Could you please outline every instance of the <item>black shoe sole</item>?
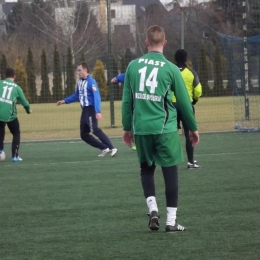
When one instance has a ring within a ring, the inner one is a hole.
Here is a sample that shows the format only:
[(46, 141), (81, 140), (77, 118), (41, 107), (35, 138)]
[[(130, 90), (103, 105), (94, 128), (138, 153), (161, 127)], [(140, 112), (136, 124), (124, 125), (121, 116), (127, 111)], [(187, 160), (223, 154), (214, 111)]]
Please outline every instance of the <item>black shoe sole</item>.
[(150, 221), (149, 228), (153, 231), (158, 231), (159, 230), (158, 217), (154, 217), (150, 219)]

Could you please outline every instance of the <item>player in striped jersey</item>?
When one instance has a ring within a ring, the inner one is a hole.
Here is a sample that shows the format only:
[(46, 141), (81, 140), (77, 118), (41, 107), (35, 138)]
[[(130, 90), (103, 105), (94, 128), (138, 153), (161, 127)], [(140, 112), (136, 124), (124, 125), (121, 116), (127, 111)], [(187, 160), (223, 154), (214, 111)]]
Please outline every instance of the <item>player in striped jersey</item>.
[[(89, 69), (86, 63), (82, 62), (77, 66), (77, 71), (79, 78), (76, 88), (76, 92), (70, 96), (64, 99), (57, 102), (57, 106), (64, 104), (69, 104), (73, 102), (79, 101), (82, 109), (80, 124), (80, 134), (83, 141), (92, 146), (101, 150), (100, 157), (104, 156), (110, 152), (112, 157), (117, 153), (117, 149), (113, 146), (110, 140), (102, 130), (98, 126), (98, 120), (102, 120), (101, 107), (101, 99), (98, 87), (96, 82), (94, 78), (89, 75)], [(98, 141), (90, 132), (99, 138)]]

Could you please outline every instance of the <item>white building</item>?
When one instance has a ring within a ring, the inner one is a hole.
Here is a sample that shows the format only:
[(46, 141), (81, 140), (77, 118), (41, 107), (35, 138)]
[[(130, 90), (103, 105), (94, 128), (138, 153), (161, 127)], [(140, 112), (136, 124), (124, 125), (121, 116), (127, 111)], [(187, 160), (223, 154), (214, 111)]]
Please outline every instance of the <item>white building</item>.
[[(131, 35), (131, 36), (134, 40), (135, 44), (136, 42), (136, 6), (134, 5), (111, 5), (111, 30), (113, 34), (116, 31), (118, 31), (120, 36), (120, 32)], [(136, 43), (135, 45), (130, 47), (132, 52), (135, 52), (136, 47)]]

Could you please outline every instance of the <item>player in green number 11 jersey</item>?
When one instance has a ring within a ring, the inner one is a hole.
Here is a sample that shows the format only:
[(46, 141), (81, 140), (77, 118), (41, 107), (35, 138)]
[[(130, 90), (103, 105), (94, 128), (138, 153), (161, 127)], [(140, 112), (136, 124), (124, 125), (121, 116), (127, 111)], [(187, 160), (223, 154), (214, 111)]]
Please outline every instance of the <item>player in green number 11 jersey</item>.
[(154, 173), (156, 164), (161, 165), (165, 183), (165, 188), (167, 211), (166, 232), (184, 231), (186, 228), (178, 224), (176, 220), (178, 196), (178, 177), (177, 164), (183, 161), (183, 155), (179, 136), (177, 128), (176, 111), (172, 103), (172, 98), (173, 92), (177, 99), (179, 107), (187, 124), (190, 131), (190, 136), (194, 146), (198, 144), (199, 140), (199, 135), (197, 129), (197, 125), (187, 91), (178, 67), (167, 60), (162, 53), (166, 43), (164, 31), (160, 26), (151, 26), (147, 31), (146, 45), (149, 52), (143, 56), (131, 62), (128, 67), (126, 72), (123, 92), (122, 107), (122, 122), (124, 131), (123, 140), (129, 147), (134, 136), (135, 142), (137, 149), (137, 153), (141, 168), (141, 181), (149, 212), (149, 229), (154, 230), (159, 230), (158, 211), (155, 195)]
[(13, 136), (12, 145), (12, 162), (18, 162), (22, 161), (18, 154), (20, 143), (20, 127), (17, 115), (16, 102), (20, 102), (26, 110), (27, 114), (31, 114), (30, 106), (28, 101), (27, 101), (21, 88), (15, 83), (14, 84), (15, 73), (14, 69), (10, 68), (6, 68), (5, 75), (6, 79), (0, 81), (0, 154), (2, 153), (4, 148), (5, 127), (6, 123), (10, 131)]

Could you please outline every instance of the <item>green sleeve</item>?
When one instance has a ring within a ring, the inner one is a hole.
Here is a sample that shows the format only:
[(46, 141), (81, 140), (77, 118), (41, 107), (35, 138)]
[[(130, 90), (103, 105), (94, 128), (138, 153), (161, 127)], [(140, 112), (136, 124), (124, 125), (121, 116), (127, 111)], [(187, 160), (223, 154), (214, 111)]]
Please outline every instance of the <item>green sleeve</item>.
[(197, 129), (197, 125), (192, 107), (188, 93), (184, 82), (181, 74), (178, 68), (173, 67), (174, 77), (174, 81), (173, 79), (174, 84), (172, 87), (175, 96), (178, 101), (178, 106), (185, 121), (190, 131), (196, 131)]
[(25, 96), (22, 89), (20, 87), (16, 87), (19, 89), (17, 89), (18, 93), (18, 97), (17, 99), (19, 102), (25, 109), (27, 113), (30, 113), (30, 105)]
[(131, 131), (132, 127), (132, 120), (133, 110), (132, 112), (133, 106), (133, 99), (131, 85), (129, 74), (130, 74), (130, 69), (128, 68), (126, 72), (124, 84), (122, 102), (122, 120), (123, 130), (127, 131)]

